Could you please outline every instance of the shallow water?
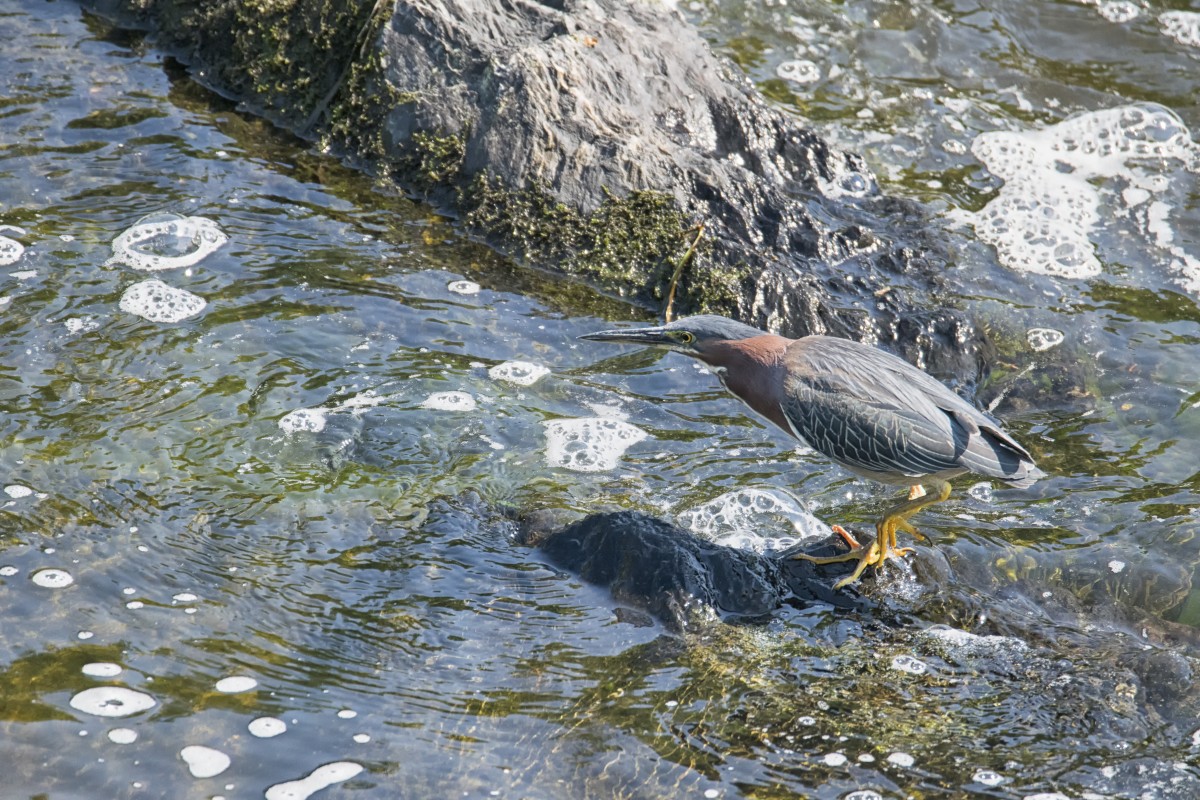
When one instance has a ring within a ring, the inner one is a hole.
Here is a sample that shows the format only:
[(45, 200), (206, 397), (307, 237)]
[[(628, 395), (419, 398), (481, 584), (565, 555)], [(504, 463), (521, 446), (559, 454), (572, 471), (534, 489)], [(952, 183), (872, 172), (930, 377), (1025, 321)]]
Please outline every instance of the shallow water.
[[(1200, 599), (1191, 588), (1200, 549), (1200, 307), (1189, 259), (1200, 258), (1200, 184), (1178, 129), (1200, 130), (1198, 49), (1183, 17), (1139, 4), (723, 4), (691, 11), (775, 100), (817, 120), (830, 137), (865, 154), (888, 189), (931, 204), (958, 259), (947, 272), (945, 298), (989, 322), (1000, 344), (1001, 364), (981, 393), (1053, 474), (1028, 492), (961, 481), (953, 501), (921, 517), (937, 545), (888, 575), (880, 614), (786, 609), (758, 628), (720, 625), (682, 640), (616, 615), (610, 594), (544, 565), (494, 510), (641, 508), (742, 547), (779, 547), (832, 521), (868, 524), (887, 497), (745, 417), (712, 376), (682, 358), (576, 342), (577, 335), (646, 313), (499, 259), (424, 207), (394, 196), (212, 95), (139, 37), (113, 30), (68, 4), (15, 0), (0, 17), (0, 226), (0, 359), (0, 615), (0, 737), (8, 797), (427, 796), (600, 797), (957, 797), (1196, 795), (1200, 694), (1192, 689)], [(1091, 112), (1076, 137), (1121, 138), (1097, 115), (1134, 104), (1175, 149), (1137, 160), (1087, 159), (1035, 132)], [(1053, 275), (1018, 272), (988, 214), (1020, 187), (1060, 224), (1009, 249), (1064, 255)], [(1032, 149), (1013, 168), (983, 157), (995, 132)], [(169, 313), (130, 288), (150, 279), (183, 296)], [(950, 571), (949, 591), (925, 589)]]

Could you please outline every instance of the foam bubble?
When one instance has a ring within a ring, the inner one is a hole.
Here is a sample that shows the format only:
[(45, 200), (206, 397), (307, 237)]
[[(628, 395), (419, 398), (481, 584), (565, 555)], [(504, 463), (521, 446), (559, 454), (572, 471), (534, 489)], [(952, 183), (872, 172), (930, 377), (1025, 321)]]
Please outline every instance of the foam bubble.
[(198, 745), (190, 745), (181, 749), (180, 756), (186, 763), (191, 774), (197, 778), (208, 778), (217, 776), (227, 770), (231, 763), (229, 756), (218, 750), (209, 747)]
[(371, 738), (370, 735), (363, 733), (359, 733), (352, 736), (353, 741), (360, 744), (364, 744), (370, 742)]
[(120, 674), (123, 669), (121, 665), (110, 662), (93, 662), (84, 665), (81, 669), (83, 674), (94, 677), (113, 677)]
[(521, 386), (531, 386), (551, 371), (544, 366), (523, 361), (508, 361), (491, 367), (488, 371), (488, 376), (494, 380), (506, 382)]
[(973, 782), (981, 784), (985, 786), (992, 787), (1002, 784), (1005, 780), (1003, 776), (996, 772), (991, 770), (978, 770), (972, 777)]
[(1032, 328), (1027, 331), (1027, 340), (1034, 351), (1041, 352), (1051, 349), (1061, 344), (1064, 340), (1065, 336), (1063, 332), (1055, 329), (1043, 328)]
[(914, 656), (908, 655), (897, 655), (891, 659), (891, 667), (896, 670), (910, 673), (916, 675), (924, 674), (928, 669), (927, 664)]
[(1142, 103), (1082, 114), (1038, 131), (1018, 132), (997, 131), (978, 135), (972, 144), (972, 152), (1005, 184), (996, 197), (978, 213), (964, 215), (982, 240), (996, 248), (1000, 261), (1013, 270), (1073, 278), (1088, 278), (1102, 270), (1089, 237), (1100, 218), (1101, 193), (1091, 182), (1096, 178), (1126, 174), (1126, 163), (1133, 159), (1176, 159), (1190, 165), (1196, 153), (1186, 126), (1174, 112), (1158, 104)]
[(856, 790), (845, 795), (841, 800), (883, 800), (883, 796), (874, 790), (866, 789)]
[(185, 592), (177, 594), (172, 597), (173, 601), (180, 602), (193, 602), (199, 599), (198, 596), (192, 593)]
[(278, 427), (286, 434), (292, 434), (298, 432), (320, 433), (326, 427), (328, 410), (319, 408), (301, 408), (289, 412), (277, 421)]
[(213, 221), (204, 217), (185, 217), (175, 214), (155, 214), (143, 218), (115, 238), (112, 244), (113, 254), (108, 263), (125, 265), (143, 271), (156, 271), (182, 268), (194, 265), (222, 246), (228, 238)]
[(473, 411), (477, 406), (475, 398), (468, 393), (460, 391), (433, 393), (421, 403), (421, 407), (430, 409), (452, 411)]
[(36, 585), (48, 588), (63, 588), (74, 583), (74, 579), (69, 573), (64, 570), (50, 568), (38, 570), (31, 575), (31, 579)]
[(480, 285), (472, 281), (464, 280), (459, 280), (448, 283), (447, 288), (449, 292), (465, 295), (471, 295), (479, 293), (481, 289)]
[(987, 504), (992, 502), (994, 498), (994, 491), (990, 483), (986, 482), (980, 482), (969, 487), (968, 494), (977, 501)]
[(812, 83), (820, 79), (820, 68), (814, 61), (803, 59), (785, 61), (779, 64), (776, 69), (777, 76), (785, 80), (802, 84)]
[(357, 717), (357, 712), (351, 709), (342, 709), (337, 712), (337, 716), (342, 719), (352, 719)]
[(18, 574), (19, 570), (17, 567), (10, 565), (0, 566), (0, 577), (9, 577)]
[(1139, 16), (1140, 10), (1135, 4), (1126, 0), (1113, 0), (1105, 2), (1100, 2), (1097, 8), (1098, 12), (1108, 21), (1116, 23), (1122, 23), (1131, 21)]
[(900, 752), (894, 752), (889, 755), (886, 760), (890, 763), (903, 768), (909, 768), (913, 766), (915, 762), (914, 757), (908, 753)]
[(27, 497), (33, 493), (32, 489), (26, 486), (17, 484), (4, 486), (4, 492), (10, 497), (14, 499), (19, 499)]
[(108, 737), (111, 742), (118, 744), (131, 744), (137, 740), (138, 735), (135, 730), (128, 728), (114, 728), (108, 732)]
[(1159, 17), (1159, 22), (1162, 27), (1163, 32), (1180, 44), (1193, 47), (1200, 47), (1200, 13), (1185, 11), (1170, 11), (1162, 13)]
[(874, 194), (877, 188), (875, 178), (870, 172), (859, 169), (844, 158), (840, 160), (830, 162), (829, 166), (832, 174), (828, 181), (818, 176), (818, 188), (823, 195), (831, 199), (836, 199), (844, 197), (864, 197)]
[(223, 693), (238, 693), (248, 691), (255, 688), (258, 684), (257, 680), (250, 677), (242, 676), (232, 676), (219, 680), (215, 685), (216, 690)]
[(826, 766), (836, 767), (844, 766), (848, 762), (848, 758), (844, 754), (835, 752), (827, 754), (821, 759)]
[(271, 738), (282, 734), (287, 731), (287, 726), (285, 722), (277, 718), (271, 717), (260, 717), (250, 722), (247, 727), (249, 732), (253, 735), (260, 738)]
[[(730, 491), (696, 507), (680, 513), (678, 522), (694, 532), (727, 546), (762, 552), (766, 550), (787, 548), (801, 541), (823, 538), (829, 531), (828, 526), (806, 510), (799, 501), (782, 490), (747, 488)], [(798, 535), (793, 537), (763, 536), (764, 518), (780, 518), (791, 524)]]
[(336, 783), (342, 782), (354, 777), (363, 771), (362, 765), (354, 762), (335, 762), (321, 766), (304, 778), (271, 786), (266, 791), (264, 800), (305, 800), (313, 794)]
[(158, 280), (151, 279), (134, 284), (127, 289), (122, 296), (119, 305), (121, 310), (144, 318), (153, 322), (168, 323), (178, 322), (197, 315), (208, 305), (204, 299), (190, 292), (170, 286)]
[(69, 702), (71, 707), (84, 713), (105, 717), (125, 717), (145, 711), (156, 705), (156, 700), (149, 694), (118, 686), (101, 686), (83, 690), (72, 697)]
[(644, 431), (626, 422), (617, 419), (597, 417), (554, 420), (545, 423), (547, 440), (546, 458), (551, 466), (586, 472), (596, 472), (614, 469), (627, 449), (648, 437)]
[[(23, 244), (15, 239), (0, 234), (0, 266), (6, 266), (19, 260), (25, 252), (25, 248)], [(0, 232), (10, 231), (23, 236), (27, 232), (20, 227), (8, 225), (1, 225)]]

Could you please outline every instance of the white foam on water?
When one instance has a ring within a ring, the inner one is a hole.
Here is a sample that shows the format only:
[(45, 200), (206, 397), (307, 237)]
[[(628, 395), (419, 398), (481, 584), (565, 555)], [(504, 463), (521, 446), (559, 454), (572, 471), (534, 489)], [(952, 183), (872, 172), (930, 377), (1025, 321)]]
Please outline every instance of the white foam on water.
[[(1196, 150), (1186, 126), (1174, 112), (1158, 104), (1140, 103), (1075, 116), (1042, 130), (1021, 132), (1001, 131), (979, 134), (972, 144), (972, 151), (995, 176), (1006, 181), (998, 194), (982, 211), (960, 215), (974, 226), (979, 238), (994, 247), (1002, 263), (1013, 270), (1078, 279), (1097, 276), (1102, 268), (1089, 238), (1100, 219), (1102, 192), (1092, 183), (1098, 178), (1128, 177), (1128, 162), (1139, 159), (1159, 161), (1157, 169), (1168, 169), (1161, 161), (1175, 160), (1190, 168), (1196, 160)], [(1161, 191), (1159, 182), (1150, 182), (1150, 191)]]
[(112, 244), (113, 254), (107, 264), (122, 264), (143, 271), (157, 271), (183, 268), (195, 265), (223, 245), (229, 239), (213, 220), (200, 216), (186, 217), (175, 214), (155, 214), (143, 218), (115, 238)]
[(488, 374), (491, 379), (521, 386), (532, 386), (551, 371), (545, 366), (523, 361), (507, 361), (489, 368)]
[(352, 736), (353, 741), (360, 744), (364, 744), (370, 742), (371, 738), (370, 735), (363, 733), (359, 733)]
[(848, 762), (848, 758), (844, 754), (835, 752), (824, 755), (822, 761), (826, 766), (837, 767), (843, 766)]
[(1169, 221), (1170, 206), (1162, 201), (1154, 201), (1149, 204), (1146, 210), (1146, 229), (1154, 237), (1155, 243), (1173, 256), (1171, 268), (1181, 276), (1180, 282), (1186, 291), (1195, 294), (1200, 292), (1200, 260), (1192, 256), (1174, 243), (1174, 231)]
[(219, 680), (215, 685), (216, 690), (223, 693), (238, 693), (248, 691), (257, 687), (258, 683), (254, 678), (243, 676), (232, 676)]
[(926, 663), (912, 655), (897, 655), (891, 659), (891, 667), (896, 670), (910, 673), (915, 675), (924, 674), (929, 669)]
[(632, 446), (647, 438), (647, 434), (637, 427), (618, 419), (599, 417), (554, 420), (544, 423), (547, 437), (546, 457), (549, 465), (584, 472), (601, 472), (616, 468), (625, 452)]
[(451, 391), (449, 392), (441, 392), (432, 394), (421, 403), (421, 407), (429, 409), (451, 411), (472, 411), (476, 409), (477, 403), (474, 397), (468, 393), (460, 391)]
[(915, 758), (910, 754), (902, 752), (894, 752), (887, 756), (886, 761), (897, 766), (904, 768), (909, 768), (913, 766), (915, 762)]
[(221, 774), (232, 764), (229, 756), (222, 752), (213, 748), (199, 745), (190, 745), (182, 748), (179, 755), (187, 765), (190, 772), (195, 778), (210, 778)]
[[(21, 242), (6, 236), (0, 235), (0, 266), (6, 266), (19, 260), (25, 252), (25, 247)], [(0, 232), (13, 232), (19, 235), (23, 235), (27, 232), (21, 227), (7, 225), (0, 225)]]
[(391, 399), (391, 395), (381, 395), (369, 389), (352, 396), (330, 410), (336, 412), (349, 411), (356, 414), (360, 414), (366, 410), (377, 406)]
[(782, 79), (796, 83), (803, 84), (813, 83), (820, 79), (820, 68), (815, 62), (805, 59), (784, 61), (777, 66), (776, 73)]
[(193, 602), (199, 599), (197, 595), (187, 592), (175, 594), (171, 599), (176, 602)]
[(1061, 344), (1065, 338), (1065, 334), (1061, 331), (1055, 329), (1043, 328), (1032, 328), (1027, 331), (1027, 340), (1031, 348), (1037, 352), (1042, 352), (1053, 348)]
[(104, 717), (125, 717), (145, 711), (156, 705), (156, 700), (149, 694), (118, 686), (101, 686), (83, 690), (72, 697), (68, 703), (71, 707), (84, 713)]
[[(801, 502), (782, 490), (774, 489), (742, 488), (728, 492), (678, 515), (680, 524), (698, 534), (726, 546), (760, 552), (787, 548), (799, 542), (824, 538), (830, 531), (829, 526), (810, 513)], [(770, 527), (770, 518), (782, 519), (791, 525), (797, 536), (764, 536), (761, 531)]]
[(120, 674), (123, 670), (122, 666), (118, 664), (110, 662), (93, 662), (84, 665), (81, 669), (83, 674), (94, 677), (113, 677)]
[(973, 782), (992, 787), (997, 786), (1005, 782), (1004, 776), (992, 770), (978, 770), (972, 777)]
[(278, 427), (286, 434), (291, 434), (303, 431), (304, 432), (319, 433), (325, 429), (327, 422), (328, 410), (320, 408), (301, 408), (289, 412), (277, 421)]
[(19, 573), (19, 568), (9, 565), (0, 566), (0, 577), (8, 577), (13, 576)]
[(36, 585), (48, 588), (63, 588), (69, 586), (74, 583), (74, 579), (69, 573), (64, 570), (52, 568), (37, 570), (31, 575), (31, 579)]
[(4, 486), (4, 493), (14, 499), (19, 499), (27, 497), (33, 494), (33, 490), (27, 486), (16, 484)]
[(1097, 7), (1098, 12), (1108, 21), (1116, 23), (1122, 23), (1131, 21), (1139, 16), (1140, 10), (1137, 5), (1127, 0), (1113, 0), (1106, 2), (1100, 2)]
[(479, 293), (481, 289), (480, 285), (472, 281), (464, 280), (459, 280), (448, 283), (447, 287), (448, 291), (458, 294), (467, 295), (471, 295)]
[(282, 720), (272, 717), (260, 717), (250, 722), (247, 727), (249, 732), (253, 735), (260, 738), (271, 738), (283, 734), (287, 729), (286, 723)]
[(137, 740), (138, 736), (137, 732), (133, 729), (127, 728), (114, 728), (108, 732), (108, 737), (111, 742), (118, 744), (131, 744)]
[(843, 159), (829, 164), (832, 174), (828, 181), (818, 176), (817, 183), (819, 191), (825, 196), (831, 199), (838, 199), (844, 197), (865, 197), (874, 193), (877, 187), (874, 176), (869, 172), (859, 170)]
[(321, 766), (304, 778), (274, 785), (268, 788), (265, 793), (265, 800), (305, 800), (313, 794), (336, 783), (343, 782), (360, 774), (363, 770), (362, 765), (354, 762), (335, 762)]
[(1158, 19), (1164, 33), (1179, 43), (1191, 47), (1200, 47), (1200, 13), (1185, 11), (1169, 11), (1161, 14)]
[(357, 717), (357, 712), (351, 709), (342, 709), (337, 712), (337, 716), (342, 719), (352, 719)]
[(201, 313), (208, 304), (204, 299), (188, 291), (170, 286), (158, 280), (150, 279), (131, 285), (122, 295), (119, 304), (121, 310), (144, 318), (152, 322), (175, 323), (195, 316)]
[(845, 795), (841, 800), (884, 800), (882, 795), (874, 790), (866, 789), (856, 790)]
[(986, 482), (979, 482), (968, 488), (968, 494), (976, 500), (982, 503), (991, 503), (994, 498), (994, 490), (990, 483)]

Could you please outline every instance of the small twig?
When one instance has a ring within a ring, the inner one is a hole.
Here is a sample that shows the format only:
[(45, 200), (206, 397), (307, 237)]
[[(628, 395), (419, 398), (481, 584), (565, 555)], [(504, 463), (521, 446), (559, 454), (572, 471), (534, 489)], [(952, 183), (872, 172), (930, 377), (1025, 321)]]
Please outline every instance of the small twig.
[(669, 284), (664, 316), (664, 320), (668, 323), (672, 321), (673, 313), (673, 306), (677, 284), (685, 269), (694, 259), (697, 247), (703, 235), (705, 223), (702, 221), (683, 233), (686, 234), (694, 231), (696, 235), (687, 250), (677, 264)]

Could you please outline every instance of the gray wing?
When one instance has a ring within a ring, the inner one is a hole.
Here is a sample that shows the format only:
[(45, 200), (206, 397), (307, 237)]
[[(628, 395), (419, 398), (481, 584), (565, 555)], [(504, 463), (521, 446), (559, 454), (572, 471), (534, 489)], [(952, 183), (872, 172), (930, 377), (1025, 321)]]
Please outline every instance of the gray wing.
[(974, 408), (943, 384), (899, 358), (873, 347), (831, 337), (810, 336), (796, 341), (787, 351), (788, 383), (782, 410), (794, 432), (823, 454), (857, 471), (882, 474), (896, 481), (944, 472), (970, 471), (1025, 487), (1041, 476), (1029, 453), (1003, 430), (998, 422)]

